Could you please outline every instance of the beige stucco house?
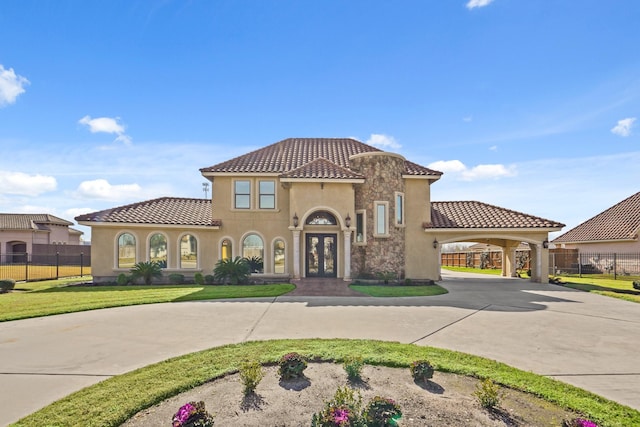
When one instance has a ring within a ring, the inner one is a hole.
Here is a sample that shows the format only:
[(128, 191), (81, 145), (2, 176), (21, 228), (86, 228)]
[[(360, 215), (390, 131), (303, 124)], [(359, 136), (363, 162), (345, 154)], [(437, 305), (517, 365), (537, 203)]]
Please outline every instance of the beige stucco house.
[(83, 233), (70, 227), (74, 223), (49, 214), (24, 214), (0, 213), (0, 255), (7, 256), (14, 254), (22, 255), (26, 253), (32, 254), (34, 245), (79, 245)]
[(217, 260), (239, 256), (253, 259), (254, 279), (283, 280), (311, 277), (329, 277), (347, 280), (383, 272), (391, 272), (401, 278), (416, 280), (438, 280), (440, 276), (439, 252), (443, 242), (474, 241), (500, 246), (505, 252), (504, 275), (515, 275), (515, 250), (522, 240), (530, 244), (535, 268), (534, 280), (546, 282), (548, 232), (560, 230), (564, 224), (478, 202), (431, 202), (431, 186), (441, 177), (442, 173), (414, 163), (397, 154), (384, 151), (351, 138), (290, 138), (201, 170), (202, 175), (212, 183), (212, 200), (165, 197), (79, 216), (75, 219), (81, 224), (92, 227), (93, 275), (96, 282), (114, 280), (119, 273), (128, 271), (135, 262), (151, 260), (162, 262), (166, 273), (179, 272), (190, 278), (197, 272), (211, 274)]

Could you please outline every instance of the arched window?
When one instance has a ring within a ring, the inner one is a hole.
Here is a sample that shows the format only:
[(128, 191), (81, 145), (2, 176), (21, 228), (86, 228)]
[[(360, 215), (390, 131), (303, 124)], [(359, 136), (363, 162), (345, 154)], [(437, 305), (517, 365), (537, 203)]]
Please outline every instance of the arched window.
[(277, 274), (285, 274), (285, 243), (282, 239), (278, 239), (274, 241), (273, 252), (273, 260), (274, 264), (273, 268), (273, 272)]
[(185, 269), (192, 269), (197, 268), (197, 240), (193, 235), (187, 234), (181, 238), (180, 243), (180, 268)]
[(150, 261), (159, 263), (162, 268), (167, 268), (167, 242), (166, 237), (160, 233), (156, 233), (151, 236), (149, 242), (149, 259)]
[(249, 234), (244, 239), (242, 245), (242, 251), (243, 257), (247, 259), (250, 265), (251, 271), (253, 273), (263, 273), (264, 269), (263, 258), (264, 260), (264, 244), (262, 238), (256, 234)]
[(232, 243), (229, 239), (225, 239), (222, 241), (221, 248), (221, 259), (223, 260), (227, 260), (232, 259)]
[(132, 234), (128, 233), (122, 233), (118, 238), (118, 268), (132, 268), (136, 263), (136, 239)]
[(324, 211), (318, 211), (308, 217), (306, 221), (306, 225), (337, 225), (337, 221), (334, 215), (328, 212)]

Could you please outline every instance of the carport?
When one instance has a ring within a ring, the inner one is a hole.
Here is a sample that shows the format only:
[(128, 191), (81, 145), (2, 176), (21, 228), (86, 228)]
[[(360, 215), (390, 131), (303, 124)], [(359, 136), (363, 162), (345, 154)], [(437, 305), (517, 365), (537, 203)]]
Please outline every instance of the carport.
[(431, 222), (424, 224), (424, 231), (434, 236), (434, 247), (441, 248), (441, 244), (460, 242), (474, 242), (494, 245), (500, 247), (503, 253), (502, 276), (509, 277), (516, 277), (516, 250), (521, 241), (528, 243), (531, 251), (530, 255), (531, 269), (532, 274), (531, 281), (543, 283), (548, 283), (549, 255), (548, 251), (549, 233), (562, 230), (564, 224), (543, 218), (475, 201), (456, 201), (452, 202), (431, 202)]

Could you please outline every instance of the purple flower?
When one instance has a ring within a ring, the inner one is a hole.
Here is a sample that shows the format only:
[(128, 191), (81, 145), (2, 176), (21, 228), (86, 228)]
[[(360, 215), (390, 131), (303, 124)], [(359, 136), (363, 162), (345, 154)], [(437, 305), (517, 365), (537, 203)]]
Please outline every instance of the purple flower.
[(589, 420), (585, 419), (577, 419), (576, 422), (578, 426), (583, 427), (598, 427), (597, 424)]
[(350, 413), (348, 409), (337, 408), (332, 410), (332, 415), (333, 421), (335, 425), (340, 426), (347, 425), (349, 422)]
[(174, 415), (173, 420), (173, 427), (180, 427), (185, 424), (186, 421), (190, 418), (192, 414), (196, 412), (196, 408), (190, 403), (188, 403), (179, 408), (178, 412)]

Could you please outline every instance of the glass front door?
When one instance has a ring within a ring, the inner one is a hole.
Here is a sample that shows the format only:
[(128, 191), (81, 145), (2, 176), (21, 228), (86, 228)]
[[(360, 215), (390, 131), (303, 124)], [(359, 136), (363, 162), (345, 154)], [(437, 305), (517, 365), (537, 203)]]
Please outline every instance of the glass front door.
[(306, 277), (337, 277), (336, 268), (337, 252), (336, 254), (337, 234), (306, 234), (306, 253), (307, 257), (306, 268)]

